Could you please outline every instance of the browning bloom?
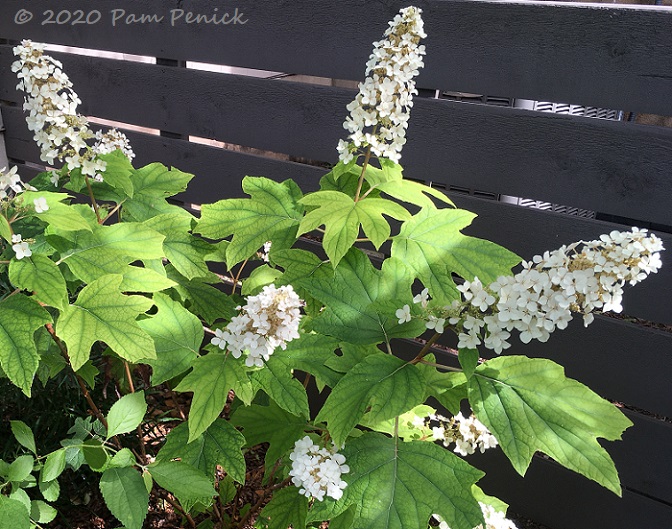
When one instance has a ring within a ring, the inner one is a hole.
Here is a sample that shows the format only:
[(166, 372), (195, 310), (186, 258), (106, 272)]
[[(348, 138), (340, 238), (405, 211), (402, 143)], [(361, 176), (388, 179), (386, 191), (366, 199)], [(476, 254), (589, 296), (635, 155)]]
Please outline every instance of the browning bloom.
[(417, 94), (414, 78), (424, 65), (422, 58), (425, 53), (425, 46), (418, 43), (425, 37), (420, 8), (408, 7), (401, 10), (390, 23), (383, 40), (373, 43), (374, 49), (367, 64), (366, 80), (359, 85), (359, 92), (354, 101), (346, 107), (351, 112), (344, 124), (344, 128), (349, 131), (348, 141), (341, 140), (337, 148), (340, 155), (340, 159), (346, 163), (353, 159), (355, 154), (370, 148), (372, 154), (398, 162), (405, 139), (413, 96)]
[(261, 368), (277, 347), (285, 348), (287, 342), (300, 337), (298, 330), (301, 317), (300, 309), (304, 304), (290, 285), (277, 288), (273, 285), (267, 285), (258, 295), (248, 297), (246, 305), (238, 308), (242, 312), (233, 318), (224, 331), (218, 329), (211, 343), (223, 349), (227, 348), (235, 358), (240, 358), (244, 351), (249, 352), (245, 362), (248, 367), (256, 366)]

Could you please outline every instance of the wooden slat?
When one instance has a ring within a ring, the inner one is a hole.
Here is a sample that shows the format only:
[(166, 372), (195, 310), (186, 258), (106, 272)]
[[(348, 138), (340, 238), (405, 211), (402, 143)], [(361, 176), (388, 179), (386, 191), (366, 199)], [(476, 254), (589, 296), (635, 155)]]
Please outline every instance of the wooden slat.
[[(670, 505), (626, 489), (621, 498), (585, 478), (559, 466), (553, 462), (535, 458), (524, 479), (516, 473), (501, 452), (489, 449), (485, 454), (472, 456), (469, 461), (476, 467), (486, 471), (486, 475), (479, 483), (486, 493), (496, 496), (509, 503), (512, 511), (528, 517), (553, 529), (594, 529), (598, 528), (625, 529), (644, 526), (659, 529), (668, 529), (672, 513)], [(646, 451), (647, 446), (641, 448)]]
[[(671, 115), (672, 58), (667, 52), (672, 46), (670, 9), (606, 5), (568, 5), (531, 2), (516, 3), (431, 0), (415, 2), (425, 10), (428, 56), (419, 82), (422, 87), (523, 98), (565, 102)], [(170, 24), (170, 10), (178, 8), (208, 15), (215, 13), (211, 2), (193, 0), (185, 4), (177, 0), (100, 0), (94, 4), (101, 13), (101, 21), (93, 25), (60, 26), (55, 24), (41, 25), (45, 9), (81, 9), (88, 13), (94, 6), (82, 0), (56, 6), (47, 0), (34, 0), (27, 6), (22, 0), (4, 0), (0, 12), (0, 37), (15, 39), (30, 38), (67, 45), (279, 71), (348, 79), (361, 79), (373, 40), (379, 40), (389, 21), (406, 2), (394, 1), (373, 3), (366, 0), (312, 3), (309, 8), (299, 2), (256, 2), (246, 0), (218, 5), (218, 12), (244, 13), (245, 25)], [(112, 26), (112, 9), (125, 9), (126, 14), (165, 16), (163, 22), (125, 25), (122, 20)], [(35, 17), (27, 24), (15, 24), (15, 13), (28, 7)]]
[[(414, 108), (402, 161), (410, 177), (516, 196), (537, 199), (672, 226), (672, 183), (668, 169), (672, 164), (672, 129), (620, 123), (593, 119), (419, 98)], [(341, 125), (346, 113), (345, 107), (354, 94), (352, 90), (257, 79), (110, 60), (71, 56), (62, 58), (84, 103), (80, 112), (109, 119), (283, 153), (333, 162), (337, 159), (335, 144), (346, 134)], [(4, 46), (0, 68), (0, 98), (18, 100), (15, 83), (6, 69), (10, 61)]]
[[(183, 196), (184, 201), (196, 203), (212, 202), (222, 198), (241, 196), (240, 181), (244, 175), (266, 176), (278, 180), (296, 178), (304, 192), (314, 191), (324, 170), (314, 167), (251, 156), (181, 141), (129, 133), (138, 156), (136, 165), (159, 160), (197, 175)], [(591, 240), (614, 229), (629, 229), (614, 224), (547, 212), (463, 196), (455, 194), (454, 199), (458, 206), (476, 212), (479, 216), (467, 230), (468, 234), (492, 240), (529, 259), (534, 255), (578, 240)], [(672, 268), (664, 265), (660, 272), (633, 288), (628, 288), (624, 305), (626, 314), (660, 323), (672, 324), (672, 313), (666, 301), (672, 297)], [(8, 147), (12, 157), (39, 163), (38, 151), (26, 130), (19, 109), (4, 107), (3, 111), (8, 121)], [(659, 233), (669, 251), (672, 247), (672, 235)], [(519, 233), (527, 233), (522, 239)], [(662, 258), (666, 262), (666, 251)], [(22, 129), (24, 134), (17, 134)]]

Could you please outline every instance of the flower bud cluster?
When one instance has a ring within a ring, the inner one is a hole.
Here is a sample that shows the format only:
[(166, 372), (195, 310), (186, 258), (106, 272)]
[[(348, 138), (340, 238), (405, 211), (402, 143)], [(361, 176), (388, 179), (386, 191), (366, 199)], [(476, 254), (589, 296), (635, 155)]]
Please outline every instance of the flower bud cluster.
[(432, 428), (433, 436), (435, 440), (440, 440), (447, 449), (453, 443), (455, 443), (454, 452), (464, 456), (472, 454), (478, 449), (482, 453), (489, 448), (495, 448), (498, 444), (496, 438), (490, 433), (486, 426), (481, 423), (473, 414), (465, 418), (460, 412), (456, 415), (449, 419), (438, 414), (429, 416), (430, 420), (438, 422), (438, 426)]
[[(511, 520), (507, 519), (504, 512), (498, 511), (490, 505), (480, 502), (478, 503), (482, 511), (485, 523), (485, 529), (517, 529), (517, 527)], [(433, 515), (439, 523), (439, 529), (450, 529), (450, 527), (439, 515), (435, 514)], [(483, 529), (482, 523), (473, 529)]]
[(289, 473), (295, 486), (300, 487), (300, 494), (322, 501), (326, 495), (338, 501), (343, 495), (343, 489), (347, 488), (347, 483), (341, 479), (342, 474), (348, 473), (350, 469), (345, 463), (346, 459), (343, 455), (338, 453), (335, 447), (331, 449), (321, 448), (313, 442), (308, 435), (296, 442), (294, 449), (290, 455), (293, 467)]
[(413, 96), (418, 93), (413, 79), (424, 65), (422, 58), (425, 53), (425, 45), (419, 45), (420, 39), (427, 37), (423, 30), (423, 22), (420, 16), (421, 10), (415, 7), (408, 7), (401, 10), (390, 23), (383, 40), (373, 43), (374, 49), (367, 64), (366, 80), (359, 85), (359, 92), (354, 101), (346, 107), (351, 112), (344, 124), (344, 128), (349, 131), (348, 141), (340, 140), (338, 147), (340, 159), (346, 163), (353, 159), (355, 152), (369, 148), (374, 155), (398, 162), (405, 139)]
[[(96, 158), (102, 151), (98, 152), (87, 145), (87, 140), (93, 138), (94, 134), (89, 128), (87, 119), (77, 113), (77, 108), (81, 101), (72, 88), (73, 84), (62, 69), (62, 63), (44, 53), (44, 45), (25, 40), (13, 49), (15, 55), (19, 57), (10, 67), (20, 80), (16, 88), (26, 93), (23, 109), (29, 113), (26, 119), (29, 128), (34, 134), (34, 139), (41, 150), (41, 159), (51, 166), (57, 160), (67, 163), (68, 169), (81, 168), (81, 173), (96, 180), (102, 180), (101, 173), (105, 171), (106, 164)], [(128, 145), (128, 141), (122, 133), (116, 132), (110, 138), (124, 138), (123, 145)], [(110, 146), (110, 140), (104, 140), (101, 135), (99, 143)]]
[(224, 331), (217, 329), (216, 335), (210, 342), (223, 350), (227, 348), (235, 358), (240, 358), (244, 351), (249, 351), (245, 363), (248, 367), (256, 366), (261, 368), (278, 346), (285, 350), (286, 343), (299, 337), (298, 329), (301, 317), (300, 309), (304, 304), (290, 285), (277, 288), (273, 285), (267, 285), (258, 295), (247, 297), (247, 305), (236, 308), (242, 312), (233, 318)]
[[(531, 261), (523, 263), (523, 270), (513, 276), (501, 276), (487, 287), (477, 278), (457, 286), (463, 299), (443, 308), (428, 308), (428, 294), (426, 289), (413, 300), (424, 309), (427, 328), (442, 332), (446, 323), (456, 331), (459, 337), (458, 348), (474, 349), (481, 344), (499, 354), (510, 346), (509, 339), (513, 330), (518, 331), (520, 340), (527, 344), (533, 339), (546, 342), (554, 330), (566, 328), (574, 312), (582, 314), (586, 327), (593, 321), (595, 312), (622, 312), (623, 287), (627, 284), (634, 285), (644, 280), (649, 274), (657, 272), (661, 266), (660, 253), (663, 249), (662, 240), (642, 229), (634, 228), (629, 232), (612, 231), (593, 241), (580, 241), (534, 257)], [(411, 308), (407, 306), (397, 311), (400, 324), (411, 319)]]

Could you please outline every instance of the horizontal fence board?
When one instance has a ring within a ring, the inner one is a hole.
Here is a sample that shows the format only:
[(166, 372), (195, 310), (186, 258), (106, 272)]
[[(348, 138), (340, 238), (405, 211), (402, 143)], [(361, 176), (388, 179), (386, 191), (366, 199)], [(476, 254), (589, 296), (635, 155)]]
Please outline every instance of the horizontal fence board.
[[(637, 527), (646, 527), (652, 529), (669, 529), (672, 509), (669, 505), (629, 490), (624, 490), (622, 499), (585, 478), (559, 466), (555, 463), (535, 457), (524, 478), (517, 474), (499, 450), (489, 450), (483, 455), (477, 453), (468, 460), (476, 467), (486, 471), (486, 475), (479, 483), (486, 493), (496, 496), (509, 503), (512, 511), (530, 518), (552, 529), (594, 529), (598, 528), (621, 529), (631, 529)], [(649, 448), (645, 445), (642, 450)]]
[[(244, 175), (265, 176), (278, 180), (295, 177), (305, 193), (317, 189), (319, 178), (325, 171), (320, 168), (259, 157), (186, 142), (142, 134), (129, 133), (137, 155), (136, 165), (158, 160), (197, 175), (182, 198), (191, 203), (212, 202), (219, 199), (241, 196), (240, 181)], [(468, 197), (455, 194), (453, 198), (458, 206), (475, 212), (479, 215), (465, 233), (490, 239), (512, 250), (525, 259), (530, 259), (534, 255), (581, 239), (592, 240), (614, 229), (629, 229), (624, 226)], [(672, 268), (664, 265), (660, 272), (650, 277), (644, 282), (626, 291), (624, 308), (625, 314), (661, 323), (672, 324), (672, 313), (666, 301), (672, 298)], [(38, 150), (27, 133), (21, 112), (15, 108), (2, 107), (8, 128), (7, 145), (10, 156), (18, 159), (39, 162)], [(668, 252), (663, 252), (663, 262), (667, 262), (667, 253), (672, 250), (672, 236), (660, 233)], [(522, 239), (519, 233), (527, 233)], [(25, 133), (16, 135), (21, 129)]]
[[(497, 193), (536, 199), (672, 226), (672, 183), (668, 169), (672, 164), (672, 129), (576, 117), (427, 99), (416, 100), (402, 160), (408, 176)], [(61, 56), (83, 102), (81, 113), (178, 133), (218, 139), (225, 142), (330, 162), (338, 160), (335, 145), (345, 134), (342, 124), (353, 90), (258, 79), (173, 68), (84, 57)], [(11, 74), (6, 70), (10, 62), (7, 47), (0, 47), (0, 98), (12, 101), (20, 100)]]
[[(537, 2), (490, 2), (423, 0), (415, 3), (425, 11), (428, 55), (419, 82), (421, 87), (483, 94), (582, 104), (609, 108), (672, 115), (672, 102), (668, 96), (672, 88), (672, 59), (667, 51), (672, 47), (672, 34), (668, 31), (672, 15), (669, 9), (606, 5), (568, 5)], [(67, 45), (186, 60), (192, 60), (276, 71), (349, 79), (362, 79), (372, 42), (380, 39), (388, 21), (407, 3), (398, 1), (376, 2), (361, 0), (305, 4), (298, 2), (254, 2), (250, 0), (218, 3), (216, 13), (211, 2), (203, 0), (99, 0), (94, 6), (100, 13), (100, 22), (91, 25), (43, 24), (45, 9), (91, 12), (94, 4), (80, 0), (57, 6), (48, 0), (34, 0), (28, 5), (20, 0), (4, 0), (0, 9), (0, 37), (14, 39), (28, 38)], [(211, 16), (235, 13), (237, 7), (240, 23), (225, 25), (185, 23), (187, 11)], [(123, 12), (127, 15), (164, 17), (161, 22), (126, 24), (125, 16), (112, 25), (112, 19)], [(23, 24), (16, 23), (15, 14), (28, 7), (34, 18)], [(183, 9), (186, 15), (171, 25), (171, 9)]]

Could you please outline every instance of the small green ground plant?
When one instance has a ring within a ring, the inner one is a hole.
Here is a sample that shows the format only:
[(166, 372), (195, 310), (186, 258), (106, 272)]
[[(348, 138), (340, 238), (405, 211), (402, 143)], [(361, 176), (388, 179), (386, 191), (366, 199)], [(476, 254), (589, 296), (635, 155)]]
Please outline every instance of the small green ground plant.
[[(27, 120), (47, 164), (64, 164), (23, 184), (14, 169), (1, 172), (0, 373), (28, 397), (37, 385), (62, 376), (78, 385), (91, 414), (77, 418), (58, 449), (44, 453), (29, 424), (16, 416), (10, 427), (23, 452), (0, 464), (0, 529), (45, 527), (55, 518), (61, 473), (87, 466), (99, 476), (99, 489), (111, 512), (126, 529), (142, 529), (151, 495), (164, 496), (193, 528), (239, 528), (253, 520), (260, 529), (314, 528), (329, 519), (331, 529), (418, 529), (433, 520), (444, 528), (514, 527), (505, 517), (506, 505), (477, 487), (483, 473), (466, 461), (469, 454), (498, 446), (523, 475), (537, 450), (619, 495), (622, 491), (614, 464), (597, 439), (617, 440), (631, 423), (616, 407), (564, 373), (563, 368), (549, 360), (506, 354), (482, 361), (479, 346), (503, 354), (514, 339), (546, 341), (580, 312), (587, 326), (597, 311), (619, 310), (625, 283), (635, 284), (660, 267), (661, 240), (643, 230), (610, 233), (595, 241), (576, 243), (535, 257), (514, 274), (522, 259), (495, 243), (462, 234), (476, 215), (456, 208), (443, 192), (404, 178), (399, 161), (424, 48), (420, 9), (402, 9), (375, 48), (345, 126), (350, 135), (338, 145), (341, 161), (320, 180), (320, 191), (304, 194), (294, 182), (246, 176), (241, 185), (249, 197), (203, 205), (200, 219), (166, 200), (184, 190), (193, 176), (157, 163), (135, 169), (129, 141), (118, 131), (94, 134), (76, 108), (79, 101), (59, 62), (45, 55), (42, 47), (27, 41), (15, 49), (19, 88), (26, 92)], [(159, 450), (149, 450), (144, 437), (149, 395), (161, 386), (191, 396), (187, 417), (173, 424)], [(230, 508), (247, 478), (245, 454), (266, 442), (261, 500)], [(459, 367), (450, 367), (432, 354), (432, 346), (445, 331), (457, 334)], [(107, 410), (97, 403), (91, 391), (105, 377), (114, 379), (123, 395)], [(428, 334), (425, 346), (410, 360), (401, 356), (402, 342)], [(311, 408), (306, 388), (312, 378), (327, 400)], [(321, 244), (298, 243), (300, 236), (319, 233)], [(212, 263), (226, 266), (230, 279), (211, 272)], [(372, 261), (370, 249), (385, 250), (387, 257)]]

